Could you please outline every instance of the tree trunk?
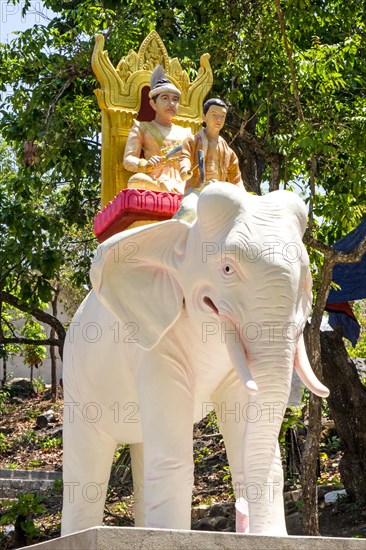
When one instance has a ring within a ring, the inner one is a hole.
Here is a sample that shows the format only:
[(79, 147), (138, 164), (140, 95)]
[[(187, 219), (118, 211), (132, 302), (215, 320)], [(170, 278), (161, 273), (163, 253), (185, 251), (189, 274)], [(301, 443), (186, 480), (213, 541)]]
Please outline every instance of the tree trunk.
[(225, 136), (238, 157), (240, 170), (246, 190), (261, 195), (261, 184), (265, 168), (267, 163), (265, 159), (270, 155), (256, 137), (257, 116), (249, 113), (245, 113), (240, 127), (238, 125), (238, 119), (229, 111), (228, 117), (226, 121), (226, 127), (231, 127), (231, 133), (236, 135), (231, 141), (228, 135)]
[(4, 388), (7, 380), (7, 360), (5, 355), (3, 358), (3, 374), (1, 383), (1, 387)]
[[(56, 350), (55, 346), (51, 345), (50, 347), (51, 369), (51, 400), (54, 404), (57, 399), (57, 367)], [(51, 303), (52, 305), (52, 313), (55, 318), (57, 318), (57, 307), (58, 299), (60, 291), (59, 287), (57, 287), (53, 298)], [(55, 328), (51, 327), (50, 335), (50, 339), (54, 339), (56, 337), (56, 333)]]
[(325, 384), (330, 388), (330, 395), (327, 399), (332, 419), (334, 420), (337, 432), (340, 438), (342, 447), (344, 453), (339, 465), (339, 469), (342, 481), (348, 494), (355, 500), (364, 505), (366, 501), (366, 414), (366, 389), (362, 384), (353, 361), (347, 354), (341, 334), (335, 331), (321, 333), (321, 352), (324, 378)]
[[(57, 364), (55, 346), (50, 346), (51, 369), (51, 400), (54, 404), (55, 403), (57, 399)], [(55, 336), (55, 332), (53, 328), (52, 327), (50, 334), (50, 338), (54, 338)]]
[(303, 509), (302, 517), (303, 533), (307, 536), (320, 536), (318, 517), (318, 493), (317, 495), (318, 461), (319, 447), (321, 436), (321, 398), (318, 397), (311, 393), (309, 400), (308, 430), (305, 448), (302, 456), (301, 477)]
[(265, 162), (257, 156), (255, 152), (249, 148), (245, 142), (241, 141), (240, 145), (238, 144), (239, 140), (236, 140), (236, 149), (239, 159), (239, 165), (245, 186), (246, 190), (261, 195), (261, 182), (265, 166)]
[(271, 167), (269, 186), (269, 192), (274, 191), (279, 189), (280, 182), (280, 178), (281, 160), (280, 156), (278, 154), (277, 156), (273, 155), (270, 163)]
[[(309, 401), (308, 428), (306, 443), (302, 457), (301, 479), (303, 507), (303, 514), (302, 522), (304, 535), (309, 536), (319, 536), (317, 481), (318, 474), (317, 465), (321, 433), (321, 399), (311, 393)], [(304, 338), (309, 359), (317, 378), (321, 379), (320, 344), (320, 337), (319, 330), (313, 329), (307, 325), (304, 334)]]

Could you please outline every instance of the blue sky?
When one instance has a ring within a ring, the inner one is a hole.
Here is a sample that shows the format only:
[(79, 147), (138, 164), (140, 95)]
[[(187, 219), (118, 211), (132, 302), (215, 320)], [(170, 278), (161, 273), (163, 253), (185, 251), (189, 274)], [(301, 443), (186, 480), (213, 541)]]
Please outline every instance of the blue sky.
[(24, 0), (15, 5), (8, 4), (7, 0), (0, 0), (0, 42), (9, 42), (14, 36), (12, 36), (12, 32), (18, 30), (23, 31), (37, 23), (47, 23), (47, 17), (51, 18), (54, 15), (52, 11), (44, 7), (43, 3), (39, 0), (32, 0), (30, 9), (24, 18), (21, 13), (24, 4)]

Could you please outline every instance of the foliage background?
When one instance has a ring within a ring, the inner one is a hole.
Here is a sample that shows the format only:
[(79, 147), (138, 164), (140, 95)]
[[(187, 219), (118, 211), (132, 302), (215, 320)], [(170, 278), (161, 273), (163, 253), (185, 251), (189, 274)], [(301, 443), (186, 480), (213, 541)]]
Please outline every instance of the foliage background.
[[(100, 205), (100, 113), (92, 90), (98, 86), (90, 66), (95, 33), (104, 33), (109, 54), (114, 65), (132, 49), (136, 50), (149, 31), (157, 29), (171, 57), (178, 57), (193, 79), (202, 52), (210, 51), (214, 80), (212, 95), (225, 99), (231, 106), (224, 136), (236, 151), (247, 189), (259, 194), (280, 188), (297, 190), (309, 205), (309, 228), (306, 236), (314, 275), (315, 302), (310, 335), (311, 360), (315, 369), (321, 370), (319, 328), (335, 262), (351, 260), (333, 253), (331, 245), (355, 227), (365, 215), (366, 195), (365, 175), (366, 151), (366, 78), (365, 3), (361, 0), (211, 0), (139, 0), (135, 1), (91, 0), (46, 1), (44, 5), (55, 12), (55, 16), (19, 33), (12, 42), (0, 45), (0, 88), (4, 94), (0, 112), (0, 158), (1, 162), (0, 185), (0, 274), (1, 344), (25, 343), (9, 321), (9, 308), (16, 308), (50, 324), (58, 334), (47, 341), (62, 345), (65, 329), (57, 323), (56, 315), (44, 316), (44, 307), (66, 283), (69, 292), (79, 296), (87, 291), (90, 258), (96, 243), (92, 233), (92, 220)], [(31, 1), (11, 0), (9, 4), (20, 5), (25, 13), (31, 8)]]
[[(292, 0), (283, 4), (281, 13), (288, 43), (285, 49), (279, 18), (280, 3), (268, 0), (232, 2), (228, 0), (198, 1), (164, 0), (114, 1), (70, 1), (64, 2), (47, 1), (43, 4), (57, 15), (18, 34), (14, 40), (0, 48), (0, 85), (4, 93), (10, 85), (12, 93), (5, 96), (1, 111), (1, 226), (5, 236), (0, 251), (0, 286), (33, 305), (50, 300), (55, 279), (72, 278), (78, 286), (88, 283), (86, 276), (89, 258), (93, 248), (92, 219), (99, 207), (100, 136), (100, 113), (93, 91), (98, 85), (89, 65), (96, 32), (105, 34), (107, 50), (114, 65), (132, 48), (136, 50), (147, 33), (154, 28), (158, 30), (171, 56), (177, 56), (193, 78), (201, 52), (210, 51), (214, 77), (213, 95), (222, 97), (231, 104), (231, 115), (226, 128), (226, 137), (238, 153), (247, 187), (257, 192), (280, 187), (299, 189), (310, 204), (314, 214), (313, 235), (329, 245), (352, 229), (365, 214), (365, 13), (363, 2)], [(315, 173), (311, 174), (311, 158), (317, 159)], [(20, 3), (25, 13), (31, 6), (30, 1)], [(290, 56), (295, 70), (291, 74)]]

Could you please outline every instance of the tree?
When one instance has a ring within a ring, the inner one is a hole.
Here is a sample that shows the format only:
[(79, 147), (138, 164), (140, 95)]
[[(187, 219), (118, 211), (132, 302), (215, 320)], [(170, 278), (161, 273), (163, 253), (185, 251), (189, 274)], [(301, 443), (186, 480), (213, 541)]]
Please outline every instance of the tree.
[[(321, 348), (323, 371), (325, 383), (333, 386), (333, 391), (327, 399), (331, 415), (334, 421), (341, 441), (343, 452), (339, 468), (344, 485), (348, 495), (361, 505), (366, 505), (366, 464), (364, 459), (366, 450), (366, 443), (364, 419), (364, 414), (366, 403), (366, 388), (361, 382), (355, 366), (346, 351), (341, 334), (335, 332), (322, 332), (321, 337)], [(343, 413), (346, 408), (348, 412), (347, 416)]]
[[(51, 239), (46, 240), (51, 227), (52, 219), (47, 219), (42, 212), (41, 201), (37, 201), (35, 194), (31, 198), (26, 198), (30, 185), (25, 190), (26, 184), (16, 169), (10, 148), (2, 141), (0, 145), (1, 164), (2, 168), (0, 178), (0, 196), (1, 206), (0, 223), (2, 235), (0, 246), (0, 300), (2, 323), (9, 325), (10, 321), (5, 316), (4, 304), (26, 312), (34, 310), (34, 314), (39, 320), (52, 321), (62, 335), (62, 329), (56, 319), (52, 320), (41, 308), (43, 304), (43, 299), (48, 300), (48, 287), (47, 278), (59, 261), (51, 247)], [(5, 336), (3, 331), (1, 335), (1, 342), (6, 344), (23, 343), (13, 330), (11, 335)], [(52, 226), (56, 240), (57, 234), (57, 221)], [(24, 184), (24, 193), (19, 187)]]
[[(14, 149), (18, 169), (6, 179), (4, 199), (5, 215), (1, 221), (6, 237), (0, 263), (1, 299), (36, 314), (39, 300), (49, 300), (54, 287), (51, 282), (65, 263), (57, 244), (64, 238), (64, 253), (76, 232), (86, 227), (99, 205), (99, 112), (91, 90), (97, 85), (89, 67), (94, 33), (103, 32), (113, 65), (132, 48), (136, 49), (148, 32), (154, 28), (158, 30), (171, 55), (180, 58), (189, 72), (193, 75), (200, 53), (209, 50), (214, 74), (214, 95), (220, 96), (232, 105), (224, 135), (237, 152), (247, 188), (259, 194), (280, 187), (299, 190), (309, 205), (309, 225), (306, 237), (314, 272), (315, 303), (309, 333), (309, 352), (314, 368), (321, 374), (319, 327), (331, 281), (332, 268), (338, 261), (354, 261), (365, 253), (365, 241), (352, 256), (334, 252), (330, 245), (356, 226), (365, 214), (366, 191), (365, 180), (366, 120), (365, 5), (359, 0), (291, 0), (287, 2), (266, 0), (234, 2), (230, 0), (195, 1), (185, 0), (142, 0), (126, 2), (88, 0), (60, 3), (50, 0), (44, 3), (58, 14), (45, 25), (36, 25), (0, 49), (0, 80), (3, 86), (12, 85), (13, 93), (2, 110), (1, 133)], [(311, 397), (311, 428), (305, 462), (309, 468), (303, 479), (305, 502), (305, 533), (317, 534), (315, 456), (319, 440), (320, 402)], [(25, 228), (18, 227), (19, 215), (25, 220)], [(91, 230), (87, 235), (87, 246), (91, 244)], [(87, 266), (89, 249), (82, 265)], [(76, 278), (83, 275), (81, 270), (74, 273)]]
[[(38, 368), (42, 365), (43, 360), (46, 356), (46, 348), (41, 345), (28, 344), (24, 346), (22, 353), (24, 359), (24, 363), (30, 367), (30, 381), (33, 385), (33, 378), (34, 368)], [(22, 334), (31, 340), (41, 340), (45, 336), (43, 327), (36, 322), (31, 319), (27, 319), (25, 323), (22, 328)]]

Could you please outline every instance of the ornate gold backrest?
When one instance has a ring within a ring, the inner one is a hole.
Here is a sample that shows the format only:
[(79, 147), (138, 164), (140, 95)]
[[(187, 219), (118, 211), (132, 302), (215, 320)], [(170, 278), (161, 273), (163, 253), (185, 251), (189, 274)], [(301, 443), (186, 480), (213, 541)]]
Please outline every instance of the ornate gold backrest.
[(190, 127), (193, 133), (197, 133), (203, 118), (203, 113), (202, 109), (203, 101), (211, 88), (213, 82), (212, 73), (209, 61), (210, 55), (206, 53), (200, 57), (200, 66), (197, 76), (194, 81), (190, 82), (187, 72), (183, 70), (177, 58), (170, 59), (163, 43), (157, 32), (152, 31), (142, 43), (137, 53), (131, 49), (126, 57), (121, 59), (116, 68), (112, 65), (107, 52), (103, 50), (105, 38), (101, 35), (97, 35), (92, 60), (92, 68), (102, 88), (95, 91), (102, 114), (102, 206), (106, 205), (120, 190), (126, 188), (128, 179), (133, 175), (123, 167), (123, 156), (127, 137), (133, 121), (137, 117), (141, 118), (142, 102), (146, 100), (152, 71), (161, 62), (168, 77), (174, 85), (178, 87), (182, 93), (175, 123), (185, 127)]

